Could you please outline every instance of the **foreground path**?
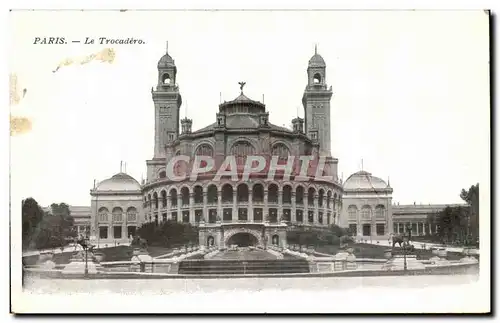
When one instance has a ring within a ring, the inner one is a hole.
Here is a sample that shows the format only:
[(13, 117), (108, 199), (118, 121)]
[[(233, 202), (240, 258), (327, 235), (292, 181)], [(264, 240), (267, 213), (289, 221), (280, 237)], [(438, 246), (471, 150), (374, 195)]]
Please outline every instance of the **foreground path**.
[(398, 288), (411, 288), (417, 290), (427, 286), (442, 286), (458, 284), (459, 285), (477, 282), (479, 276), (473, 275), (431, 275), (427, 276), (353, 277), (291, 278), (249, 278), (227, 279), (158, 279), (130, 280), (124, 279), (116, 280), (112, 279), (92, 280), (41, 279), (37, 278), (26, 281), (25, 288), (36, 293), (122, 293), (130, 295), (138, 293), (167, 294), (174, 292), (192, 293), (201, 291), (206, 292), (221, 290), (241, 290), (245, 291), (260, 290), (287, 290), (292, 289), (304, 291), (311, 290), (316, 291), (338, 289), (349, 289), (363, 287), (381, 288), (385, 287)]

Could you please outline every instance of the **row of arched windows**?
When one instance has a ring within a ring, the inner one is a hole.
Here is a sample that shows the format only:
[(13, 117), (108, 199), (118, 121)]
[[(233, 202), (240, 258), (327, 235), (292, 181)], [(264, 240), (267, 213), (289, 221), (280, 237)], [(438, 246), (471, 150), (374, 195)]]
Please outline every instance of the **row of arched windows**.
[[(363, 219), (371, 219), (372, 217), (372, 207), (368, 205), (364, 205), (361, 209), (359, 213), (360, 213), (360, 218)], [(349, 219), (357, 219), (358, 213), (358, 208), (354, 205), (350, 205), (347, 210), (348, 210), (348, 215)], [(385, 206), (379, 204), (375, 208), (375, 217), (378, 218), (385, 218)]]
[[(231, 203), (235, 197), (237, 202), (248, 202), (251, 196), (253, 202), (264, 202), (264, 186), (259, 183), (255, 184), (250, 190), (247, 184), (242, 183), (237, 186), (236, 192), (231, 184), (226, 184), (222, 186), (220, 193), (222, 203)], [(167, 199), (170, 199), (171, 206), (177, 206), (179, 201), (183, 205), (189, 205), (191, 193), (188, 187), (182, 187), (179, 193), (176, 188), (172, 188), (168, 197), (166, 190), (162, 190), (159, 195), (157, 192), (147, 195), (144, 199), (144, 206), (157, 209), (161, 206), (163, 208), (167, 206)], [(326, 205), (327, 208), (334, 207), (339, 198), (336, 193), (332, 195), (331, 190), (325, 194), (325, 189), (319, 189), (317, 193), (315, 188), (310, 187), (307, 192), (307, 205), (314, 205), (316, 196), (318, 199), (318, 206), (322, 207)], [(267, 193), (268, 203), (278, 203), (280, 194), (278, 185), (274, 184), (269, 184)], [(217, 204), (219, 192), (216, 185), (210, 185), (207, 189), (207, 204)], [(284, 184), (281, 195), (283, 204), (292, 204), (292, 187)], [(194, 204), (199, 204), (204, 203), (202, 186), (197, 185), (193, 189), (193, 196)], [(295, 191), (296, 203), (300, 205), (305, 203), (305, 190), (303, 186), (298, 186)]]
[[(255, 149), (253, 145), (249, 142), (240, 140), (233, 145), (230, 150), (231, 154), (237, 157), (244, 157), (255, 154)], [(279, 156), (281, 160), (282, 158), (285, 159), (290, 155), (290, 151), (286, 145), (282, 143), (278, 143), (273, 146), (272, 151), (272, 155)], [(195, 152), (195, 155), (200, 156), (214, 156), (214, 151), (211, 145), (207, 144), (202, 144), (198, 146)], [(180, 151), (177, 151), (176, 155), (180, 155)]]
[[(111, 218), (113, 222), (122, 222), (123, 220), (123, 209), (120, 207), (114, 207), (111, 213), (112, 214), (112, 218)], [(99, 222), (105, 222), (109, 221), (109, 212), (108, 208), (104, 207), (100, 207), (102, 208), (99, 208), (98, 213)], [(129, 207), (126, 212), (127, 220), (128, 221), (137, 221), (137, 215), (138, 213), (136, 208), (134, 207)]]

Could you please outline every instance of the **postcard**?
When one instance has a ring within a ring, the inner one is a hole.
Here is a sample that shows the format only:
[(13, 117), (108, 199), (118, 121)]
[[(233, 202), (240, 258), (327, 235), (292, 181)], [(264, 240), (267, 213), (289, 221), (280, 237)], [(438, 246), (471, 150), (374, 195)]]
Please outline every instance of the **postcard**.
[(10, 19), (9, 94), (10, 98), (11, 268), (12, 313), (30, 313), (478, 313), (490, 313), (490, 22), (489, 11), (237, 10), (122, 10), (11, 10)]

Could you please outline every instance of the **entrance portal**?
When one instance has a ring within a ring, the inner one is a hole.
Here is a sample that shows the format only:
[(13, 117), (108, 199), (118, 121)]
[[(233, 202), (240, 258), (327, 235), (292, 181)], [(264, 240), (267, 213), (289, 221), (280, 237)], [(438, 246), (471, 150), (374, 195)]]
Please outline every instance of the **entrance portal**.
[(251, 234), (244, 232), (240, 232), (242, 233), (237, 233), (230, 237), (227, 242), (227, 245), (239, 245), (237, 246), (242, 247), (255, 246), (257, 243), (257, 238)]

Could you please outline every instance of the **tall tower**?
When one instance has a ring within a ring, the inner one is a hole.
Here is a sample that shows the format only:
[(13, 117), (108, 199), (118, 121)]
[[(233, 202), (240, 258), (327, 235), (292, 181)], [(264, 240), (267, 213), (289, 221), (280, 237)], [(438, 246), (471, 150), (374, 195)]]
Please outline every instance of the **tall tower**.
[(161, 158), (166, 156), (166, 146), (176, 140), (179, 134), (179, 114), (182, 100), (176, 80), (177, 69), (174, 61), (168, 53), (168, 42), (166, 54), (159, 60), (157, 67), (158, 71), (158, 80), (156, 90), (152, 90), (152, 97), (155, 108), (155, 139), (154, 158)]
[(326, 65), (324, 59), (317, 53), (317, 49), (315, 46), (315, 53), (309, 61), (307, 70), (308, 78), (308, 83), (304, 92), (302, 100), (304, 109), (305, 123), (305, 131), (308, 136), (311, 137), (310, 131), (317, 131), (317, 136), (320, 147), (320, 155), (325, 156), (331, 156), (331, 139), (330, 116), (330, 100), (333, 95), (331, 85), (328, 89), (326, 82)]

